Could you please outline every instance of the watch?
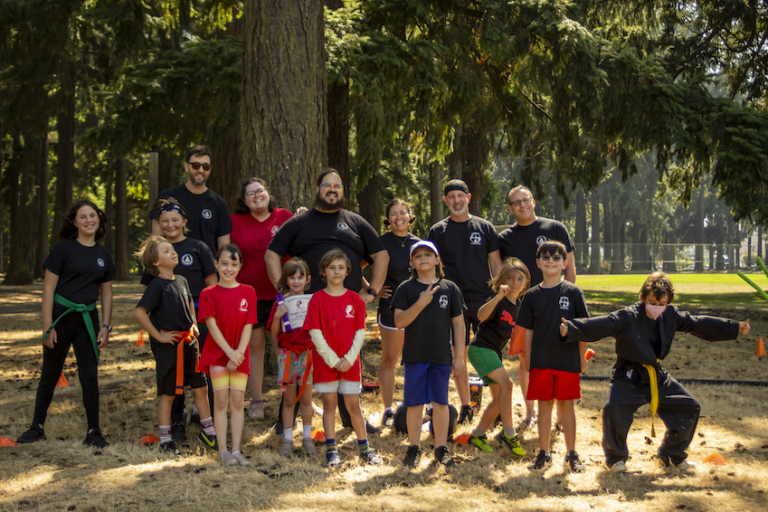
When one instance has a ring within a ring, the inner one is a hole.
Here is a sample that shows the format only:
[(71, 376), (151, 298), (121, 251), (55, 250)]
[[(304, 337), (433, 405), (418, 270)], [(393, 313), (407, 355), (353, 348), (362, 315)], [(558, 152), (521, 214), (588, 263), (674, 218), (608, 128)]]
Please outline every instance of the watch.
[(375, 297), (379, 294), (378, 293), (374, 288), (370, 287), (365, 291), (369, 294)]
[(112, 330), (112, 326), (108, 324), (104, 324), (103, 323), (102, 328), (107, 328), (108, 332), (111, 332)]

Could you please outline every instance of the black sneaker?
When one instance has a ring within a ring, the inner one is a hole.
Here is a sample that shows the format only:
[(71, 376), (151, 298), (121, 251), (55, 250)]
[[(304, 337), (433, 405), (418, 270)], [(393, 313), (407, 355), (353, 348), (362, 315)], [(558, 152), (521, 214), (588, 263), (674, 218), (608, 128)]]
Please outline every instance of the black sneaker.
[(461, 408), (461, 412), (457, 424), (461, 425), (467, 423), (471, 424), (473, 420), (474, 415), (474, 411), (471, 406), (467, 405), (463, 405)]
[(534, 462), (528, 466), (528, 470), (538, 471), (542, 470), (548, 465), (552, 463), (552, 456), (542, 450), (540, 450)]
[(372, 425), (366, 419), (366, 431), (368, 434), (372, 434), (380, 432), (379, 428)]
[(172, 438), (175, 443), (183, 443), (187, 441), (185, 426), (184, 421), (178, 422), (172, 422), (171, 427), (171, 432)]
[(441, 446), (435, 449), (435, 458), (438, 463), (446, 467), (452, 467), (456, 464), (453, 458), (446, 446)]
[(161, 443), (159, 448), (160, 452), (165, 453), (176, 456), (181, 456), (181, 452), (178, 449), (173, 441), (169, 441), (164, 443)]
[(565, 457), (564, 461), (564, 465), (568, 467), (573, 472), (580, 472), (585, 469), (585, 465), (581, 462), (577, 452), (572, 450)]
[(218, 445), (216, 435), (208, 435), (203, 431), (201, 431), (198, 436), (198, 439), (203, 442), (205, 446), (213, 450), (218, 451)]
[(201, 427), (202, 427), (199, 413), (197, 411), (193, 410), (190, 416), (190, 422), (189, 420), (190, 425), (195, 424)]
[(404, 465), (411, 467), (415, 467), (419, 464), (422, 452), (419, 446), (409, 446), (406, 453), (404, 460)]
[(109, 444), (101, 433), (100, 429), (96, 428), (88, 432), (83, 444), (87, 446), (91, 446), (99, 448), (103, 448), (110, 445)]
[(38, 424), (31, 424), (29, 429), (17, 438), (17, 443), (23, 444), (36, 442), (42, 440), (46, 440), (47, 438), (45, 435), (44, 430), (42, 426)]
[(381, 426), (384, 427), (390, 427), (394, 425), (394, 412), (390, 410), (385, 410), (382, 417)]

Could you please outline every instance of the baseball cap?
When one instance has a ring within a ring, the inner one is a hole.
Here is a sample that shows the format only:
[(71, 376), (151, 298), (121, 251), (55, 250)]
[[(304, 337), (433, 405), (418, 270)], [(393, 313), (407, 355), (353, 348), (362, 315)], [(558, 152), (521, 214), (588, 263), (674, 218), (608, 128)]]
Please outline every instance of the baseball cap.
[(426, 240), (421, 240), (412, 245), (410, 249), (409, 257), (412, 257), (413, 253), (420, 247), (425, 247), (432, 251), (436, 256), (439, 256), (439, 252), (433, 242)]

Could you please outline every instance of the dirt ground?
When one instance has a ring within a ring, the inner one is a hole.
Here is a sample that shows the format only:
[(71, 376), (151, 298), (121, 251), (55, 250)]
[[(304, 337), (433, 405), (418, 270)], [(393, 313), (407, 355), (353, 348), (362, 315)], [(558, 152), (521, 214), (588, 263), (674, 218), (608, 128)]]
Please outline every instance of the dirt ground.
[[(412, 472), (401, 464), (408, 442), (389, 428), (371, 436), (371, 445), (385, 460), (381, 467), (358, 465), (355, 433), (338, 425), (343, 467), (329, 472), (325, 467), (322, 447), (317, 456), (284, 458), (277, 454), (282, 441), (272, 430), (281, 394), (274, 375), (265, 376), (266, 421), (246, 420), (243, 451), (254, 465), (245, 468), (220, 466), (216, 454), (194, 440), (199, 430), (190, 425), (182, 458), (167, 457), (137, 442), (145, 433), (157, 434), (154, 364), (148, 345), (136, 347), (138, 328), (131, 315), (142, 290), (137, 283), (115, 285), (114, 331), (100, 364), (101, 424), (111, 446), (100, 450), (82, 446), (86, 428), (75, 358), (71, 352), (64, 370), (70, 386), (57, 389), (45, 427), (48, 441), (0, 448), (0, 511), (65, 510), (73, 511), (154, 510), (162, 509), (195, 511), (296, 510), (350, 511), (371, 510), (414, 510), (418, 511), (487, 510), (554, 511), (584, 510), (703, 511), (763, 511), (768, 509), (768, 412), (765, 386), (693, 384), (686, 386), (702, 404), (702, 415), (689, 456), (699, 467), (689, 475), (656, 467), (653, 457), (663, 436), (664, 426), (656, 420), (657, 437), (650, 438), (650, 415), (646, 407), (639, 410), (628, 440), (631, 454), (626, 475), (614, 475), (605, 467), (601, 445), (601, 412), (609, 383), (585, 379), (577, 409), (577, 449), (588, 468), (581, 474), (568, 474), (561, 464), (565, 450), (562, 435), (552, 435), (555, 463), (541, 474), (526, 469), (539, 448), (534, 428), (520, 434), (529, 456), (515, 461), (497, 445), (491, 455), (463, 445), (449, 445), (459, 464), (450, 470), (433, 464), (431, 438), (425, 433), (422, 440), (425, 456)], [(31, 420), (41, 361), (40, 338), (40, 284), (28, 287), (0, 287), (0, 435), (16, 440)], [(677, 378), (768, 382), (765, 359), (754, 356), (758, 338), (768, 332), (768, 321), (752, 320), (752, 333), (731, 342), (708, 343), (687, 335), (679, 335), (664, 366)], [(380, 342), (375, 336), (375, 310), (369, 309), (368, 338), (363, 354), (365, 380), (375, 381), (380, 358)], [(612, 339), (592, 344), (597, 353), (585, 377), (608, 377), (614, 361)], [(382, 411), (379, 392), (364, 393), (363, 406), (366, 416)], [(514, 397), (516, 422), (524, 417), (522, 398), (516, 384)], [(508, 358), (504, 364), (517, 384), (518, 358)], [(717, 466), (702, 462), (710, 455), (721, 455), (729, 465)], [(396, 399), (402, 399), (402, 368), (398, 368)], [(765, 318), (768, 306), (757, 306), (755, 318)], [(313, 426), (322, 429), (321, 418), (315, 416)], [(458, 398), (452, 386), (451, 398), (457, 406)], [(465, 426), (457, 434), (470, 432)], [(300, 444), (301, 428), (295, 443)]]

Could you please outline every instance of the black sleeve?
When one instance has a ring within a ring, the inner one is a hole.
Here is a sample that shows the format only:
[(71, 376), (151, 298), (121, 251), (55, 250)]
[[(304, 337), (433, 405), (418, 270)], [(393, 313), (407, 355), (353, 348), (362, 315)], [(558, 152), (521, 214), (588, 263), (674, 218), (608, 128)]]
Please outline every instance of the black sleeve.
[(377, 253), (385, 249), (384, 248), (379, 235), (370, 224), (361, 217), (358, 227), (358, 233), (363, 242), (365, 249), (365, 255), (369, 255)]
[(486, 224), (488, 228), (486, 235), (488, 242), (488, 252), (489, 254), (496, 251), (500, 249), (498, 234), (496, 230), (490, 222)]
[(606, 316), (600, 316), (592, 318), (586, 318), (566, 320), (568, 327), (567, 337), (565, 339), (561, 338), (562, 342), (575, 342), (579, 341), (592, 342), (597, 341), (609, 336), (615, 337), (625, 322), (628, 318), (619, 311), (610, 314)]
[(676, 316), (676, 331), (687, 332), (707, 341), (717, 341), (728, 340), (737, 338), (739, 323), (731, 320), (709, 316), (695, 316), (691, 315), (687, 312), (680, 312), (675, 308), (671, 308)]
[(298, 220), (299, 216), (293, 216), (282, 225), (274, 236), (267, 249), (272, 251), (279, 255), (281, 258), (289, 254), (298, 229)]
[(158, 305), (161, 292), (160, 287), (151, 285), (154, 283), (150, 283), (150, 284), (144, 292), (137, 306), (145, 308), (149, 313)]
[(578, 318), (588, 318), (589, 316), (588, 310), (582, 290), (577, 288), (574, 292), (575, 305), (574, 309), (575, 317)]
[(43, 264), (43, 267), (59, 277), (61, 274), (65, 257), (65, 245), (63, 242), (59, 242), (52, 249), (47, 256)]
[(103, 251), (105, 255), (104, 257), (106, 266), (104, 274), (101, 281), (103, 283), (107, 282), (114, 281), (115, 277), (115, 268), (111, 253), (110, 253), (105, 247)]
[(393, 311), (396, 309), (406, 310), (409, 307), (407, 295), (406, 286), (407, 280), (399, 285), (394, 294), (389, 308)]
[(214, 256), (210, 248), (206, 244), (202, 242), (198, 244), (198, 250), (203, 272), (205, 278), (217, 272)]
[(530, 297), (526, 297), (522, 302), (518, 316), (516, 320), (516, 324), (524, 328), (529, 329), (533, 329), (533, 312), (531, 304), (534, 300), (530, 300), (529, 301)]
[(154, 277), (146, 271), (144, 271), (141, 276), (140, 283), (141, 285), (148, 286), (152, 281)]
[(462, 294), (458, 286), (454, 284), (452, 287), (452, 297), (451, 301), (452, 305), (451, 310), (451, 319), (456, 317), (464, 314), (464, 312), (467, 308)]
[(217, 233), (217, 237), (226, 235), (231, 233), (233, 229), (232, 228), (230, 213), (228, 205), (224, 199), (218, 196), (219, 207), (218, 205), (219, 212), (218, 227)]

